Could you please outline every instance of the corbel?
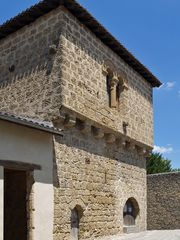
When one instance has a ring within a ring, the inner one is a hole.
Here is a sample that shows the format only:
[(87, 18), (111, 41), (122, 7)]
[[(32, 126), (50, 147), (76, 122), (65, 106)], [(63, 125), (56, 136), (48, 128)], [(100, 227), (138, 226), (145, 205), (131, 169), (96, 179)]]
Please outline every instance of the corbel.
[(128, 150), (134, 152), (136, 149), (135, 143), (132, 141), (129, 142), (128, 141), (126, 145), (127, 149)]
[(139, 155), (144, 156), (145, 156), (146, 152), (146, 148), (142, 147), (138, 147), (138, 151)]
[(147, 157), (151, 155), (152, 151), (151, 149), (146, 149), (146, 151), (144, 155), (146, 157)]
[(106, 143), (111, 144), (115, 142), (116, 140), (116, 138), (114, 134), (112, 133), (109, 133), (105, 134), (105, 139)]
[(100, 139), (104, 137), (104, 133), (102, 129), (101, 128), (97, 128), (93, 126), (91, 129), (92, 129), (92, 133), (93, 135), (96, 139)]
[(71, 115), (66, 114), (65, 118), (64, 123), (63, 123), (65, 128), (71, 128), (75, 126), (76, 124), (76, 118), (73, 116), (69, 116)]
[(126, 147), (126, 138), (124, 137), (119, 138), (117, 139), (117, 143), (119, 147), (124, 148)]
[(82, 132), (80, 133), (87, 134), (91, 132), (91, 125), (89, 124), (85, 121), (83, 121), (78, 119), (76, 120), (76, 124), (77, 128)]
[(53, 121), (55, 127), (60, 129), (60, 127), (61, 129), (64, 124), (66, 118), (66, 114), (64, 112), (60, 112), (60, 114), (54, 118), (53, 118), (52, 122)]

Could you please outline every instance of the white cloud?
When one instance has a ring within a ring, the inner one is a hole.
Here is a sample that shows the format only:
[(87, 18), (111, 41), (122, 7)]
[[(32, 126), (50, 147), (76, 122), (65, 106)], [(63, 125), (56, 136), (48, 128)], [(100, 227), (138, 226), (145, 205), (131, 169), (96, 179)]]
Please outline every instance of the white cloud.
[(173, 150), (173, 148), (169, 146), (168, 147), (158, 146), (154, 146), (153, 152), (159, 153), (162, 154), (167, 153), (171, 153)]
[(170, 90), (174, 88), (175, 84), (175, 82), (170, 82), (169, 80), (169, 82), (162, 84), (160, 88), (158, 89), (163, 89)]
[(166, 89), (172, 89), (174, 87), (175, 83), (176, 82), (167, 82), (166, 85)]

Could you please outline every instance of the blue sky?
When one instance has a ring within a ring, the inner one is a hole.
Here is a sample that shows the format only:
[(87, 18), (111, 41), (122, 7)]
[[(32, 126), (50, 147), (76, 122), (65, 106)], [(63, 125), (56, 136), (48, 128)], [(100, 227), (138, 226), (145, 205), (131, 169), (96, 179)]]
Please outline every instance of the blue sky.
[[(159, 89), (154, 89), (154, 105), (155, 145), (156, 150), (162, 152), (164, 156), (172, 160), (173, 164), (173, 167), (180, 167), (180, 143), (179, 139), (180, 135), (180, 29), (179, 25), (180, 21), (180, 0), (153, 0), (149, 1), (139, 0), (134, 1), (130, 0), (122, 1), (124, 0), (79, 0), (79, 2), (93, 14), (98, 20), (146, 66), (163, 82), (163, 86)], [(0, 24), (30, 6), (39, 1), (36, 0), (30, 0), (26, 1), (22, 0), (0, 0)]]

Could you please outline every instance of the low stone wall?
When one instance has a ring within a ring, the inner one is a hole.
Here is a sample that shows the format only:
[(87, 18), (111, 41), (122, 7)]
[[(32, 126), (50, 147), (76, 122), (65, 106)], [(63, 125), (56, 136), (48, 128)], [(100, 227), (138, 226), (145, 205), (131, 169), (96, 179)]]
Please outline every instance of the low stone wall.
[(149, 230), (173, 229), (180, 229), (180, 172), (176, 172), (174, 173), (155, 174), (147, 176), (147, 195), (148, 199), (147, 203), (147, 226)]

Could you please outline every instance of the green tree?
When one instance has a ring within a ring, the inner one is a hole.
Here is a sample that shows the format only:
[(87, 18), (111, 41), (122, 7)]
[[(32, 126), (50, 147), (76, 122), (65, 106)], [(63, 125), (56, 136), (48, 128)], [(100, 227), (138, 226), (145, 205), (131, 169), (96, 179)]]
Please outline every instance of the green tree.
[(152, 153), (147, 159), (146, 166), (147, 170), (147, 174), (153, 174), (158, 173), (171, 172), (173, 171), (172, 167), (171, 160), (166, 159), (161, 155), (163, 154), (157, 153)]

